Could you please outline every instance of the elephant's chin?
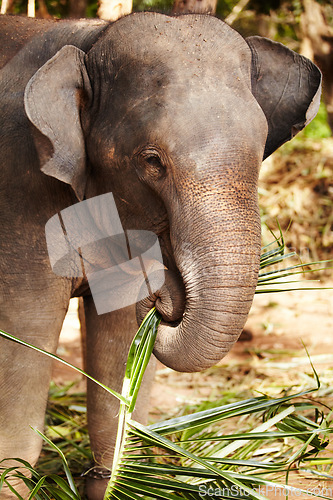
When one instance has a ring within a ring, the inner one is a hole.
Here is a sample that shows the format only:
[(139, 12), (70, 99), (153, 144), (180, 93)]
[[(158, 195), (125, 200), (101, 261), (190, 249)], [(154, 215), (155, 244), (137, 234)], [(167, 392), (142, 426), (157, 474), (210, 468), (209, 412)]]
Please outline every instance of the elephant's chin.
[[(156, 291), (137, 303), (136, 310), (137, 320), (139, 325), (148, 312), (154, 307), (162, 315), (162, 325), (177, 327), (182, 320), (185, 308), (185, 289), (181, 278), (173, 272), (165, 269), (165, 281), (161, 288)], [(150, 283), (153, 283), (153, 277), (149, 276)]]

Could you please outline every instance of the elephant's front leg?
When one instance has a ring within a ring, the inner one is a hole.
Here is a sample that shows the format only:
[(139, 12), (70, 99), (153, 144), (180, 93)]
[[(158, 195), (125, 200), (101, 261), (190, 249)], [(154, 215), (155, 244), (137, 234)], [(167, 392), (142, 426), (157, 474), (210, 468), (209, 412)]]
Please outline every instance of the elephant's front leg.
[[(4, 338), (0, 337), (0, 460), (20, 458), (25, 460), (34, 466), (38, 459), (43, 441), (33, 429), (43, 431), (45, 413), (52, 367), (52, 360), (44, 355)], [(54, 352), (56, 348), (61, 327), (68, 306), (70, 294), (70, 285), (64, 285), (48, 278), (43, 279), (42, 270), (37, 281), (41, 288), (35, 291), (31, 286), (34, 278), (30, 276), (26, 281), (22, 277), (20, 282), (21, 286), (12, 287), (7, 283), (0, 286), (0, 328), (16, 336), (29, 343), (49, 351)], [(24, 498), (28, 498), (28, 492), (23, 482), (16, 478), (7, 476), (8, 481)], [(17, 497), (10, 491), (9, 486), (4, 484), (0, 494), (1, 500), (13, 499)], [(0, 465), (4, 468), (21, 465), (16, 460), (5, 460)], [(28, 476), (28, 471), (22, 467), (22, 472)]]
[[(98, 316), (93, 301), (91, 297), (85, 297), (84, 302), (86, 325), (86, 365), (88, 373), (98, 380), (116, 391), (121, 391), (129, 347), (132, 340), (137, 330), (137, 325), (134, 305), (120, 310)], [(88, 380), (88, 424), (91, 446), (96, 465), (111, 470), (118, 421), (119, 403), (117, 399), (92, 382)], [(135, 413), (135, 419), (143, 423), (147, 420), (149, 405), (149, 396), (155, 370), (154, 361), (148, 367), (141, 388)], [(96, 478), (91, 474), (87, 479), (86, 487), (88, 498), (92, 500), (102, 500), (108, 479)]]

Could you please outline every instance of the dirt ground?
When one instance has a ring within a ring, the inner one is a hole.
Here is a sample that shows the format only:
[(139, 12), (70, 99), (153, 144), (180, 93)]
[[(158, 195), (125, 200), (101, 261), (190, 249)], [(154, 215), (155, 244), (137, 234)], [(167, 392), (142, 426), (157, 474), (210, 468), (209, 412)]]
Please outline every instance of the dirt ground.
[[(303, 386), (314, 384), (312, 370), (304, 346), (305, 345), (321, 380), (323, 394), (328, 393), (324, 403), (332, 408), (333, 402), (333, 290), (325, 290), (320, 286), (333, 287), (333, 280), (316, 285), (319, 289), (256, 295), (246, 327), (247, 332), (251, 332), (251, 338), (237, 343), (229, 354), (222, 360), (218, 366), (199, 374), (180, 374), (158, 364), (151, 400), (151, 416), (153, 420), (173, 416), (176, 408), (186, 405), (198, 404), (202, 399), (218, 399), (227, 392), (244, 393), (245, 397), (256, 395), (256, 391), (263, 392), (272, 396), (279, 396), (283, 387), (295, 385), (295, 393)], [(81, 367), (81, 356), (79, 324), (74, 300), (65, 321), (58, 351), (58, 355)], [(291, 482), (294, 486), (305, 489), (318, 488), (333, 497), (333, 481), (318, 481), (297, 475)], [(75, 380), (80, 377), (71, 370), (58, 364), (54, 368), (54, 380), (58, 383)], [(285, 497), (286, 491), (261, 491), (262, 495), (272, 499)], [(333, 457), (332, 444), (326, 456)], [(312, 496), (296, 494), (298, 498), (305, 499)]]

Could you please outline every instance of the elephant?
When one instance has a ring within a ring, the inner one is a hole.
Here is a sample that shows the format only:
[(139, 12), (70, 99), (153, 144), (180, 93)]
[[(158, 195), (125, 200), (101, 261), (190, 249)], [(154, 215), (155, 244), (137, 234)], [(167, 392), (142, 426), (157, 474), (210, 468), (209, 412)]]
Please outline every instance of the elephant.
[[(0, 98), (1, 114), (0, 137), (1, 175), (1, 293), (0, 328), (50, 352), (54, 352), (70, 298), (83, 296), (86, 326), (85, 362), (88, 373), (114, 390), (120, 390), (128, 348), (139, 322), (154, 304), (162, 316), (153, 354), (168, 367), (182, 372), (200, 371), (217, 363), (230, 350), (243, 329), (252, 302), (258, 278), (261, 241), (257, 188), (259, 168), (263, 160), (307, 125), (318, 112), (322, 74), (314, 64), (279, 43), (257, 36), (245, 38), (215, 16), (190, 14), (175, 17), (149, 12), (132, 14), (112, 23), (96, 20), (39, 20), (0, 16)], [(61, 276), (51, 269), (44, 228), (50, 219), (67, 208), (111, 192), (124, 231), (146, 231), (157, 235), (166, 276), (158, 290), (152, 290), (136, 304), (98, 315), (86, 276)], [(35, 465), (41, 451), (41, 439), (30, 427), (42, 430), (52, 365), (49, 358), (0, 337), (0, 458), (19, 457)], [(88, 429), (95, 462), (104, 472), (111, 467), (116, 425), (111, 425), (118, 411), (118, 401), (88, 381), (87, 392)], [(102, 499), (107, 480), (96, 468), (96, 473), (87, 476), (87, 495), (90, 500)], [(145, 401), (153, 377), (146, 377), (137, 418), (145, 421), (147, 412)], [(1, 498), (13, 498), (9, 488), (2, 487)], [(24, 485), (14, 484), (25, 497)]]

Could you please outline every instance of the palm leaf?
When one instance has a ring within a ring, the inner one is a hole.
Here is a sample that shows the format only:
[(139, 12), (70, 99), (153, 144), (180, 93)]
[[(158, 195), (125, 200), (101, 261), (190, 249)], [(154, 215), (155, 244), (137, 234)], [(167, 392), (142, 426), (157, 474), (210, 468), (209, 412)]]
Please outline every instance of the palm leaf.
[[(315, 385), (311, 389), (273, 399), (263, 395), (232, 403), (226, 404), (145, 426), (133, 420), (132, 416), (143, 375), (151, 355), (160, 318), (154, 309), (147, 314), (134, 339), (129, 352), (121, 395), (97, 382), (120, 401), (118, 430), (111, 476), (105, 495), (105, 500), (120, 499), (201, 499), (209, 490), (209, 498), (248, 498), (263, 499), (263, 488), (279, 488), (292, 493), (295, 489), (275, 480), (283, 474), (287, 477), (291, 468), (309, 470), (316, 474), (322, 474), (316, 468), (320, 459), (319, 454), (327, 447), (329, 435), (332, 431), (331, 417), (322, 415), (315, 404), (303, 401), (306, 396), (319, 388), (319, 379), (313, 366)], [(40, 474), (24, 461), (18, 460), (19, 467), (1, 467), (0, 490), (4, 483), (8, 484), (8, 475), (14, 475), (22, 479), (31, 490), (31, 499), (79, 500), (80, 496), (75, 485), (64, 452), (47, 437), (43, 436), (49, 447), (54, 449), (60, 457), (67, 481), (55, 474)], [(295, 254), (285, 254), (285, 245), (281, 231), (272, 244), (263, 247), (257, 293), (276, 291), (261, 287), (267, 285), (281, 285), (281, 278), (310, 271), (303, 269), (309, 264), (298, 264), (278, 270), (267, 271), (268, 267), (275, 266)], [(222, 421), (239, 421), (251, 415), (264, 421), (248, 431), (242, 429), (221, 435), (219, 429)], [(63, 362), (60, 358), (24, 342), (0, 330), (1, 335)], [(310, 419), (302, 415), (314, 408), (314, 417)], [(22, 467), (31, 473), (31, 479), (23, 475)], [(332, 477), (324, 473), (320, 477)], [(286, 445), (286, 439), (293, 444)], [(298, 496), (303, 490), (297, 489)], [(72, 367), (85, 375), (83, 371)], [(323, 498), (330, 497), (317, 494)]]

